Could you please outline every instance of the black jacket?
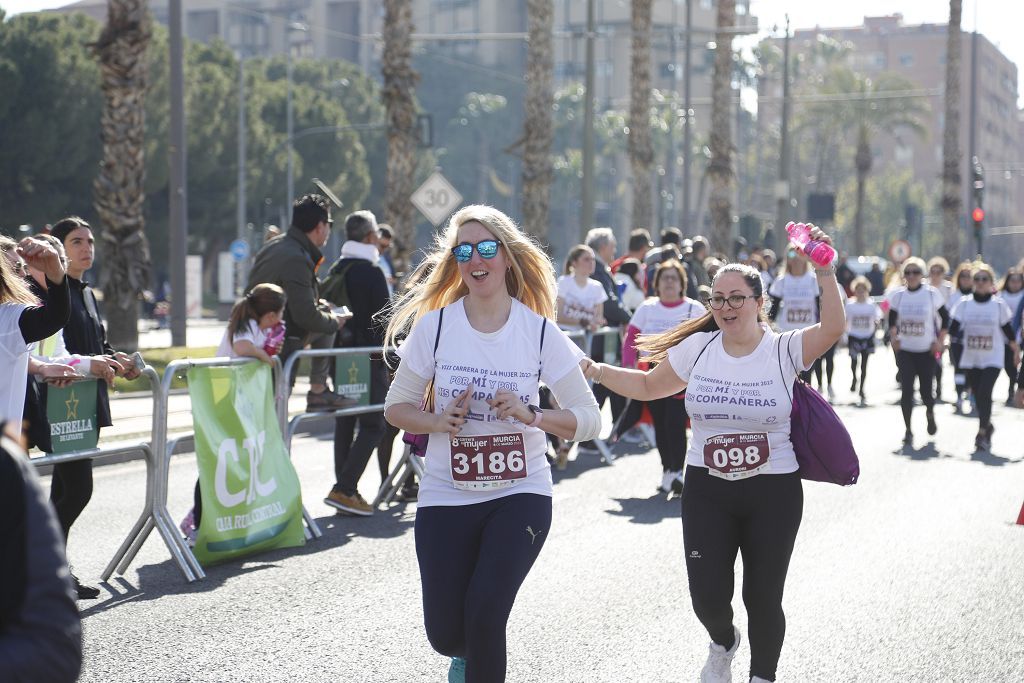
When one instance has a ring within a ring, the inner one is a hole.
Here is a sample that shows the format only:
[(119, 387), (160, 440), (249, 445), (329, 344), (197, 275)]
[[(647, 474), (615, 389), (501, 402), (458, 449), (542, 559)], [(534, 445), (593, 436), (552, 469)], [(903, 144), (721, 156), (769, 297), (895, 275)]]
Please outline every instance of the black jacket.
[(349, 265), (344, 275), (347, 292), (353, 317), (346, 324), (341, 333), (342, 345), (351, 347), (370, 346), (382, 346), (384, 342), (384, 324), (374, 319), (375, 315), (386, 307), (389, 301), (389, 293), (386, 278), (382, 270), (369, 260), (349, 257), (339, 259), (331, 268), (331, 274)]
[(600, 283), (608, 297), (603, 306), (603, 314), (608, 326), (626, 325), (632, 317), (622, 304), (619, 298), (617, 288), (609, 268), (600, 258), (595, 256), (595, 270), (591, 277)]
[[(105, 329), (99, 315), (97, 300), (91, 288), (88, 284), (67, 275), (70, 288), (71, 313), (63, 334), (66, 347), (69, 353), (83, 355), (111, 355), (115, 351), (106, 340)], [(98, 381), (97, 412), (98, 427), (104, 427), (112, 425), (107, 385), (104, 381)]]

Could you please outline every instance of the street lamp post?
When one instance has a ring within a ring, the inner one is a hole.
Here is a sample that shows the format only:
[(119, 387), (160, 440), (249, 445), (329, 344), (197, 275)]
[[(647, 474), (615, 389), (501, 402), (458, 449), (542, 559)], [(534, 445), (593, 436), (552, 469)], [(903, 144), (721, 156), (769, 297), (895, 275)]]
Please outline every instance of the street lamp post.
[(287, 195), (284, 207), (289, 207), (295, 198), (294, 191), (294, 148), (292, 142), (294, 125), (293, 102), (293, 66), (292, 51), (293, 47), (292, 36), (294, 31), (306, 32), (309, 28), (301, 22), (289, 21), (286, 25), (286, 80), (287, 84), (286, 105), (286, 134), (288, 143), (287, 156), (287, 178), (286, 189)]

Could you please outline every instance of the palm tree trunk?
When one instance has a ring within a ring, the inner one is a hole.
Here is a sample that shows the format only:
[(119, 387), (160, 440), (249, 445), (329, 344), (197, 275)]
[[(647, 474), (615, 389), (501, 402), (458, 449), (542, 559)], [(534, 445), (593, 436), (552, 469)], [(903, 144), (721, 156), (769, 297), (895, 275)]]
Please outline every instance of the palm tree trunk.
[(735, 0), (718, 0), (716, 44), (712, 86), (712, 105), (710, 142), (711, 158), (708, 169), (711, 185), (709, 208), (712, 223), (711, 238), (712, 251), (732, 255), (732, 226), (731, 189), (733, 177), (732, 164), (732, 148), (730, 108), (732, 71), (732, 34), (728, 31), (735, 25)]
[(962, 209), (961, 186), (961, 153), (959, 137), (960, 117), (960, 73), (962, 0), (950, 0), (950, 14), (947, 38), (945, 102), (943, 152), (943, 187), (941, 204), (943, 211), (943, 243), (942, 252), (949, 263), (954, 264), (960, 261), (960, 217)]
[(104, 295), (108, 340), (115, 349), (134, 352), (138, 345), (138, 299), (149, 283), (151, 263), (143, 212), (145, 169), (145, 111), (144, 102), (148, 78), (147, 50), (151, 37), (151, 24), (145, 0), (108, 0), (108, 22), (91, 50), (99, 58), (105, 100), (100, 131), (103, 149), (99, 172), (94, 181), (94, 205), (101, 222), (99, 240), (104, 262), (101, 284)]
[(857, 148), (855, 158), (855, 164), (857, 175), (857, 190), (855, 210), (854, 235), (854, 246), (855, 254), (860, 255), (865, 254), (863, 223), (866, 179), (872, 165), (871, 151), (868, 139), (868, 131), (866, 126), (862, 125), (859, 129)]
[(653, 219), (652, 182), (651, 175), (654, 155), (650, 127), (651, 57), (652, 0), (632, 0), (631, 89), (628, 145), (632, 174), (633, 189), (632, 228), (651, 228)]
[(387, 176), (384, 206), (384, 219), (395, 230), (397, 250), (394, 257), (400, 270), (405, 270), (404, 262), (415, 244), (413, 209), (410, 199), (412, 193), (416, 161), (416, 109), (414, 96), (418, 75), (411, 67), (412, 0), (384, 0), (385, 12), (383, 27), (383, 41), (382, 69), (384, 80), (382, 94), (388, 122), (388, 141)]
[(522, 181), (522, 202), (523, 230), (543, 240), (548, 231), (550, 203), (550, 191), (553, 179), (553, 171), (550, 153), (553, 136), (552, 114), (553, 96), (553, 0), (527, 0), (529, 39), (526, 69), (527, 88), (524, 117)]

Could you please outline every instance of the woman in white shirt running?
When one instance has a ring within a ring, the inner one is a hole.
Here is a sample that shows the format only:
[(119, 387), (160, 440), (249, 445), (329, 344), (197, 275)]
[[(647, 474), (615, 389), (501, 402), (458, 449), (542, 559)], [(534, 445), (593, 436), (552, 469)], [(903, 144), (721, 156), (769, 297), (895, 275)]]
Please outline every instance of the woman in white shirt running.
[[(843, 300), (833, 267), (814, 271), (821, 290), (821, 322), (779, 335), (763, 324), (759, 314), (764, 301), (761, 278), (754, 268), (734, 263), (722, 267), (713, 283), (709, 314), (680, 325), (641, 344), (657, 365), (648, 373), (596, 363), (587, 367), (586, 376), (622, 395), (641, 400), (659, 399), (686, 389), (686, 403), (693, 427), (682, 498), (684, 550), (693, 609), (712, 639), (700, 681), (731, 681), (731, 662), (740, 644), (740, 634), (733, 624), (734, 562), (739, 551), (743, 558), (743, 599), (748, 611), (751, 682), (774, 681), (786, 628), (782, 602), (785, 579), (802, 514), (803, 493), (795, 453), (789, 436), (791, 407), (790, 388), (795, 377), (838, 340), (845, 328)], [(813, 227), (811, 238), (831, 242), (827, 235)]]
[(557, 280), (557, 321), (563, 329), (583, 329), (593, 331), (604, 325), (603, 303), (609, 298), (600, 282), (589, 277), (594, 273), (596, 262), (594, 252), (590, 247), (580, 244), (571, 249), (565, 261), (564, 274)]
[(870, 283), (865, 276), (858, 276), (850, 283), (856, 297), (848, 299), (845, 310), (847, 323), (848, 346), (851, 360), (851, 370), (853, 378), (850, 392), (856, 391), (858, 383), (858, 361), (860, 365), (859, 395), (862, 405), (866, 404), (865, 385), (868, 360), (875, 347), (874, 335), (883, 317), (881, 308), (869, 298)]
[(978, 450), (989, 450), (994, 429), (991, 420), (993, 387), (1004, 365), (1004, 349), (1009, 352), (1014, 369), (1021, 362), (1020, 349), (1015, 339), (1010, 319), (1012, 314), (1004, 300), (994, 294), (994, 270), (986, 263), (975, 263), (972, 273), (974, 288), (973, 297), (962, 299), (951, 314), (950, 334), (962, 334), (964, 347), (959, 366), (965, 373), (975, 399), (979, 421), (979, 430), (974, 441)]
[[(1024, 272), (1016, 267), (1010, 267), (1005, 273), (998, 287), (998, 294), (1007, 305), (1012, 315), (1016, 314), (1024, 298)], [(1016, 387), (1017, 365), (1013, 363), (1013, 357), (1010, 349), (1007, 345), (1005, 349), (1004, 368), (1009, 380), (1009, 387), (1006, 405), (1012, 407)], [(1011, 317), (1011, 325), (1015, 332), (1014, 339), (1019, 342), (1016, 338), (1016, 331), (1019, 327), (1019, 321), (1014, 321)]]
[[(954, 411), (960, 415), (963, 411), (963, 402), (967, 398), (968, 388), (965, 375), (959, 369), (960, 358), (963, 350), (962, 340), (959, 336), (950, 334), (949, 339), (949, 358), (954, 371), (954, 379), (956, 396)], [(952, 279), (953, 287), (947, 300), (946, 305), (947, 311), (952, 311), (961, 299), (970, 298), (973, 292), (972, 272), (972, 264), (967, 261), (962, 261), (955, 270)]]
[[(421, 577), (426, 635), (435, 650), (452, 658), (448, 681), (505, 681), (506, 666), (506, 624), (518, 591), (550, 533), (552, 481), (546, 454), (546, 432), (576, 441), (596, 438), (600, 429), (600, 411), (578, 365), (585, 354), (555, 325), (555, 284), (552, 263), (538, 245), (497, 208), (467, 205), (453, 215), (413, 277), (429, 270), (430, 275), (396, 301), (387, 326), (386, 342), (389, 346), (408, 329), (409, 335), (397, 351), (401, 361), (385, 401), (385, 417), (393, 426), (415, 434), (429, 434), (415, 522), (415, 542)], [(537, 406), (539, 382), (548, 384), (561, 410), (542, 410)]]

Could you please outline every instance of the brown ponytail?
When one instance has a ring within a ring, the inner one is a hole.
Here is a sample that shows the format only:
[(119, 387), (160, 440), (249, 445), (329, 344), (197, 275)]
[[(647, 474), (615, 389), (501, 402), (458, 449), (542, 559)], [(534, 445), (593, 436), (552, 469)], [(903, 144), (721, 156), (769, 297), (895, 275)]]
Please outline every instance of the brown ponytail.
[(231, 311), (228, 323), (228, 343), (233, 345), (235, 334), (244, 331), (248, 325), (250, 320), (257, 320), (267, 313), (282, 311), (286, 302), (286, 297), (282, 288), (274, 284), (263, 283), (254, 286), (249, 292), (235, 303)]

